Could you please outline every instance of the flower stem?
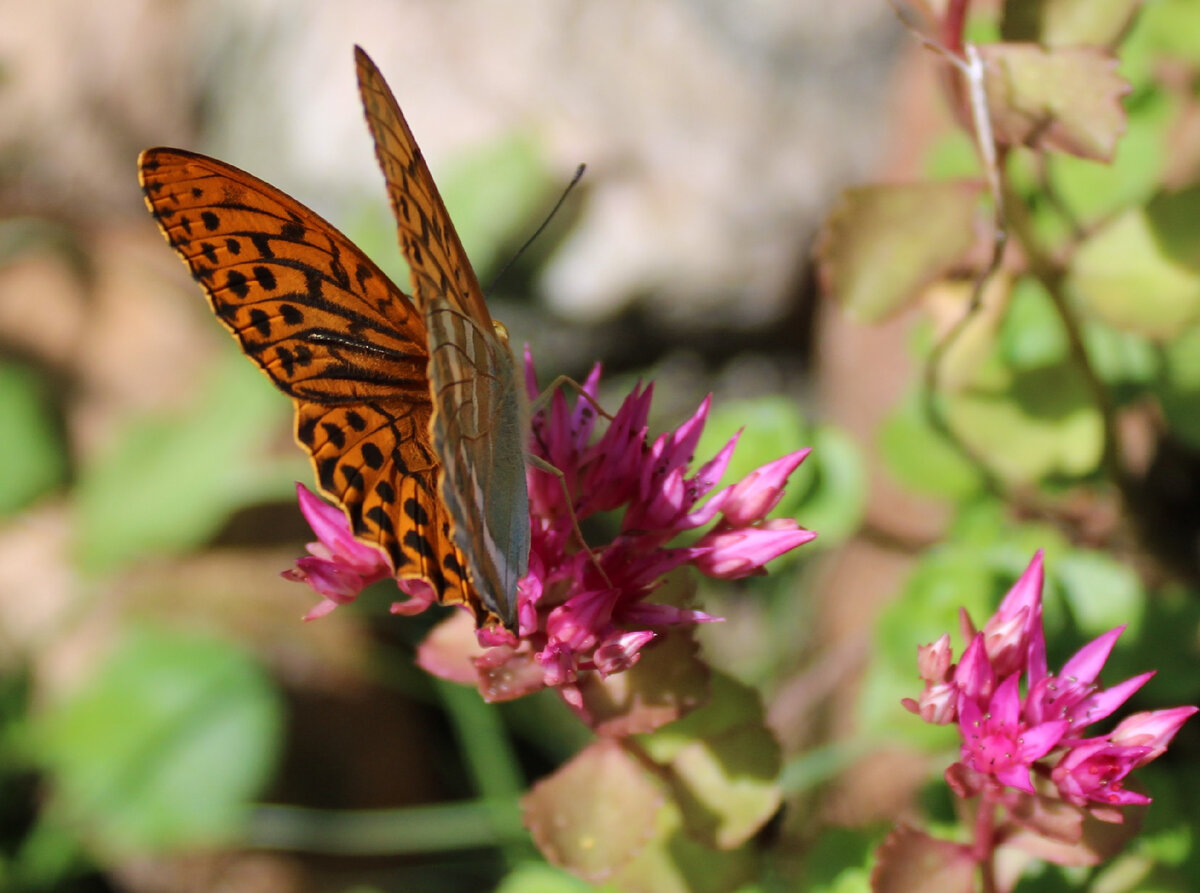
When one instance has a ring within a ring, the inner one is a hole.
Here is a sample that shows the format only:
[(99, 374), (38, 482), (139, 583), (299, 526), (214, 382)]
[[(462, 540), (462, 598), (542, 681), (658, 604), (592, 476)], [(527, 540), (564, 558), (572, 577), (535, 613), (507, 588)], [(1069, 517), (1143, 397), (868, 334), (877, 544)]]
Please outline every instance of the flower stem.
[(985, 792), (980, 798), (975, 819), (974, 836), (972, 854), (980, 868), (982, 893), (996, 893), (995, 865), (994, 860), (995, 838), (995, 805)]

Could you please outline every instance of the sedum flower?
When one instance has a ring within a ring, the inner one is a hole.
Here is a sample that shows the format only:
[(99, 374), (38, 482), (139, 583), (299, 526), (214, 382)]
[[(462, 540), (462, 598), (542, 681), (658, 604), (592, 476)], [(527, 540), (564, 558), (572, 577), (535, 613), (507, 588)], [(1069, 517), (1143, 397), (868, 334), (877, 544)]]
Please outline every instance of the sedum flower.
[(1124, 789), (1123, 780), (1134, 769), (1140, 765), (1149, 752), (1149, 748), (1115, 745), (1106, 737), (1080, 742), (1067, 751), (1051, 772), (1051, 778), (1063, 799), (1074, 805), (1083, 807), (1092, 802), (1115, 806), (1135, 804), (1147, 804), (1152, 801), (1147, 795)]
[(1138, 765), (1143, 765), (1162, 755), (1170, 742), (1186, 720), (1200, 709), (1193, 706), (1184, 706), (1175, 708), (1142, 712), (1133, 715), (1120, 722), (1109, 737), (1112, 742), (1117, 745), (1145, 748), (1147, 753)]
[(344, 514), (341, 510), (325, 503), (303, 485), (297, 483), (297, 495), (302, 513), (318, 538), (317, 542), (307, 544), (308, 556), (297, 559), (295, 568), (281, 572), (285, 578), (308, 585), (324, 599), (305, 615), (305, 620), (312, 620), (328, 614), (339, 605), (353, 602), (364, 587), (390, 575), (390, 567), (382, 552), (355, 539)]
[[(597, 365), (573, 402), (559, 389), (531, 421), (530, 452), (560, 472), (561, 477), (531, 466), (527, 470), (531, 532), (529, 570), (518, 586), (517, 631), (495, 628), (476, 631), (478, 647), (470, 658), (485, 697), (495, 700), (517, 697), (543, 687), (555, 687), (573, 707), (582, 708), (578, 684), (583, 674), (612, 675), (636, 665), (643, 650), (669, 629), (720, 619), (691, 607), (652, 601), (666, 574), (689, 564), (711, 577), (730, 580), (763, 573), (765, 563), (816, 537), (793, 520), (766, 518), (782, 497), (786, 482), (810, 451), (798, 450), (754, 470), (741, 481), (716, 490), (732, 456), (739, 435), (693, 471), (693, 455), (707, 419), (711, 398), (706, 398), (684, 424), (650, 441), (647, 425), (653, 388), (637, 385), (599, 432), (596, 398), (601, 374)], [(308, 583), (324, 600), (307, 615), (315, 618), (353, 600), (365, 585), (388, 575), (387, 565), (381, 553), (352, 539), (343, 514), (300, 487), (301, 508), (321, 541), (284, 576)], [(409, 599), (393, 605), (394, 613), (419, 613), (435, 601), (430, 586), (417, 579), (400, 582)], [(614, 533), (608, 542), (581, 547), (576, 522), (619, 513), (619, 520), (605, 518)], [(442, 648), (423, 648), (417, 659), (432, 672), (455, 679), (462, 675)], [(539, 394), (532, 360), (526, 352), (526, 380), (531, 399)], [(706, 527), (689, 545), (671, 545), (677, 537)]]
[(1021, 701), (1018, 690), (1019, 674), (1013, 674), (1000, 683), (988, 702), (986, 712), (971, 697), (960, 698), (959, 725), (962, 738), (962, 763), (982, 776), (990, 776), (1004, 785), (1029, 793), (1035, 793), (1030, 778), (1034, 764), (1053, 750), (1069, 727), (1068, 721), (1058, 719), (1031, 725), (1021, 718)]
[[(1042, 617), (1043, 555), (1039, 552), (979, 633), (964, 612), (961, 620), (970, 640), (959, 661), (953, 664), (948, 635), (918, 649), (918, 666), (925, 688), (919, 700), (905, 699), (904, 706), (930, 723), (946, 724), (957, 719), (962, 740), (960, 761), (947, 769), (946, 780), (960, 797), (983, 795), (1000, 805), (1018, 807), (1021, 795), (1035, 796), (1034, 777), (1048, 777), (1059, 799), (1076, 807), (1121, 806), (1151, 802), (1145, 795), (1125, 789), (1127, 774), (1161, 755), (1182, 724), (1198, 710), (1194, 706), (1136, 714), (1120, 723), (1110, 734), (1084, 738), (1084, 729), (1108, 718), (1155, 674), (1147, 671), (1106, 689), (1099, 682), (1101, 672), (1125, 626), (1112, 629), (1082, 647), (1054, 675), (1048, 671)], [(1119, 822), (1120, 812), (1092, 813)]]

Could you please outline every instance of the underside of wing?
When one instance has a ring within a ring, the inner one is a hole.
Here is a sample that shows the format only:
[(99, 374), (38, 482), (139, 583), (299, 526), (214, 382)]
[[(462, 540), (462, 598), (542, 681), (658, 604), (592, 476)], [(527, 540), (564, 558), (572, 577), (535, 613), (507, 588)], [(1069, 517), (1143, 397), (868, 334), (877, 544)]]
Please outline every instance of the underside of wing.
[(288, 395), (334, 405), (404, 395), (415, 401), (428, 401), (427, 342), (423, 319), (403, 293), (353, 243), (315, 213), (268, 184), (228, 164), (180, 149), (146, 149), (139, 160), (139, 174), (148, 205), (164, 234), (202, 286), (216, 315), (238, 340), (244, 352)]
[(162, 230), (203, 288), (216, 315), (233, 334), (245, 352), (296, 405), (296, 439), (310, 455), (321, 492), (342, 506), (357, 538), (384, 551), (400, 578), (425, 578), (445, 603), (467, 602), (462, 558), (455, 547), (449, 515), (437, 495), (439, 463), (432, 446), (427, 337), (423, 315), (357, 247), (313, 212), (270, 185), (228, 164), (186, 151), (160, 148), (144, 151), (138, 164), (147, 202)]
[(518, 580), (527, 573), (530, 543), (529, 506), (526, 484), (523, 392), (516, 386), (514, 362), (506, 344), (440, 299), (431, 304), (427, 318), (432, 349), (429, 371), (434, 401), (434, 446), (442, 462), (441, 496), (453, 519), (456, 543), (467, 561), (472, 580), (485, 607), (511, 628), (515, 623)]
[(387, 553), (398, 578), (424, 578), (433, 588), (441, 602), (448, 604), (470, 603), (462, 556), (454, 542), (451, 518), (437, 494), (439, 464), (429, 442), (432, 409), (429, 403), (415, 404), (371, 402), (351, 407), (334, 407), (297, 400), (296, 437), (312, 457), (320, 489), (341, 501), (356, 537)]
[(366, 117), (374, 141), (377, 157), (384, 174), (393, 211), (397, 221), (401, 246), (412, 272), (414, 298), (419, 308), (426, 308), (431, 300), (440, 297), (484, 327), (490, 327), (491, 319), (478, 282), (422, 154), (392, 93), (378, 69), (362, 49), (357, 46), (355, 51), (359, 85)]

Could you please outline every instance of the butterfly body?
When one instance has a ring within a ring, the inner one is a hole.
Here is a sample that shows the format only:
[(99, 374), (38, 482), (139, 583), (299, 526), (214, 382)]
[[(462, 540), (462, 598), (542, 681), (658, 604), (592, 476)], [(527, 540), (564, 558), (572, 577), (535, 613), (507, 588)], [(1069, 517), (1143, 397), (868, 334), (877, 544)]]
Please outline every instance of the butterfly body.
[(421, 154), (386, 83), (366, 54), (355, 48), (361, 94), (397, 221), (401, 246), (412, 271), (413, 297), (406, 296), (363, 252), (321, 217), (274, 187), (226, 163), (179, 149), (149, 148), (139, 158), (139, 177), (150, 209), (166, 237), (204, 289), (213, 310), (247, 354), (296, 405), (295, 439), (310, 455), (321, 491), (342, 506), (355, 536), (386, 553), (399, 580), (425, 580), (444, 604), (467, 603), (480, 623), (515, 627), (517, 583), (529, 563), (529, 516), (524, 470), (527, 423), (522, 390), (508, 340), (494, 328), (475, 276)]

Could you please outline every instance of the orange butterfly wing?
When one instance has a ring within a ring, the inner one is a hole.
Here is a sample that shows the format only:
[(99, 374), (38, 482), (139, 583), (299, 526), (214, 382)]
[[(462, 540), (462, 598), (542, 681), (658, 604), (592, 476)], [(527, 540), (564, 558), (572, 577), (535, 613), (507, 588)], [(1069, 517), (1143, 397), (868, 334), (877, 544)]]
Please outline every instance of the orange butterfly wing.
[(479, 326), (491, 331), (492, 321), (475, 274), (418, 146), (391, 91), (378, 69), (363, 50), (355, 46), (355, 56), (358, 79), (365, 115), (374, 141), (377, 158), (384, 174), (391, 204), (398, 224), (401, 247), (412, 271), (413, 299), (422, 310), (439, 298), (471, 317)]
[(321, 491), (342, 506), (358, 539), (384, 550), (399, 577), (425, 579), (446, 603), (469, 602), (461, 555), (453, 541), (449, 517), (435, 490), (439, 463), (432, 449), (430, 431), (432, 408), (427, 374), (428, 352), (424, 320), (407, 298), (355, 245), (319, 216), (275, 188), (231, 165), (181, 149), (153, 148), (139, 156), (139, 177), (150, 209), (166, 237), (204, 289), (213, 310), (245, 352), (296, 405), (296, 440), (309, 452)]
[(434, 444), (443, 468), (439, 480), (442, 499), (453, 519), (455, 541), (467, 560), (471, 581), (485, 609), (511, 628), (516, 626), (517, 582), (527, 571), (530, 546), (529, 506), (525, 475), (525, 457), (528, 432), (524, 390), (502, 327), (497, 331), (485, 304), (480, 286), (428, 168), (390, 88), (364, 50), (355, 47), (356, 66), (364, 109), (397, 223), (401, 246), (412, 272), (414, 302), (424, 315), (429, 339), (429, 373), (435, 410), (433, 418)]

